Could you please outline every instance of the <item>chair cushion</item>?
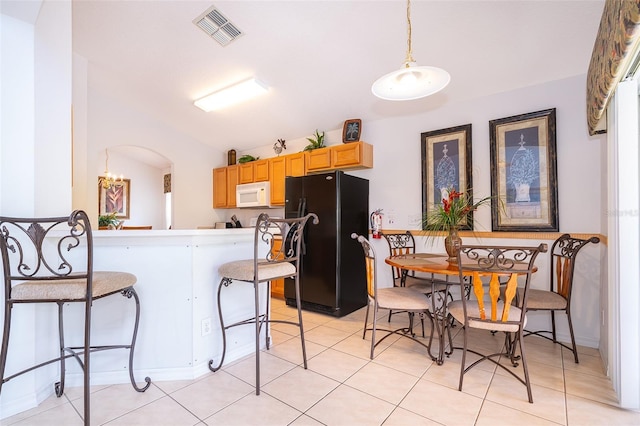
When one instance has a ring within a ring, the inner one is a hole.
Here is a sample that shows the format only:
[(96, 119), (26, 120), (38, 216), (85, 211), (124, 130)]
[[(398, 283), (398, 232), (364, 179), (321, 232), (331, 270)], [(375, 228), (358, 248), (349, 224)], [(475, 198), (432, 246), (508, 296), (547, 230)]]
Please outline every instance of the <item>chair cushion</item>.
[[(484, 329), (493, 331), (518, 332), (518, 325), (504, 323), (500, 321), (487, 321), (475, 320), (472, 318), (480, 318), (479, 308), (475, 300), (467, 301), (467, 313), (470, 318), (469, 322), (469, 326), (473, 328)], [(465, 323), (463, 304), (462, 300), (456, 300), (448, 304), (448, 311), (456, 320), (463, 324)], [(509, 312), (508, 321), (519, 321), (522, 311), (515, 306), (511, 306)], [(490, 301), (485, 301), (485, 313), (487, 318), (491, 318), (491, 306)], [(501, 316), (504, 303), (500, 300), (497, 305), (497, 312), (499, 318)], [(526, 315), (524, 320), (523, 329), (527, 321)]]
[[(47, 281), (26, 281), (16, 285), (12, 288), (11, 295), (13, 300), (80, 300), (85, 298), (86, 290), (86, 279), (63, 279), (65, 280)], [(92, 289), (93, 297), (95, 298), (133, 286), (137, 280), (135, 275), (126, 272), (96, 271), (93, 275)]]
[[(218, 271), (221, 276), (237, 280), (254, 282), (254, 259), (247, 260), (242, 260), (229, 262), (224, 264), (219, 267)], [(292, 263), (288, 262), (272, 262), (262, 261), (258, 263), (258, 273), (259, 281), (265, 281), (273, 279), (295, 275), (296, 269)]]
[[(567, 308), (567, 300), (563, 297), (555, 292), (533, 289), (529, 289), (527, 300), (527, 309), (530, 310), (540, 309), (555, 310), (563, 310)], [(519, 298), (522, 299), (522, 294), (519, 289)]]
[(378, 289), (376, 295), (378, 305), (380, 308), (397, 310), (420, 311), (429, 309), (430, 302), (423, 293), (406, 287), (393, 287), (387, 288)]

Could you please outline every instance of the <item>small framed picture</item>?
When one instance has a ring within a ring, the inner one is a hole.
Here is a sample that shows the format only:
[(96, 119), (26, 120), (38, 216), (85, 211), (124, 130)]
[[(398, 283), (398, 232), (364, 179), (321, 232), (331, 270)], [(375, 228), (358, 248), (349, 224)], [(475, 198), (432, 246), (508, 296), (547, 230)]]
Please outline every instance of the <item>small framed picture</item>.
[(493, 231), (514, 231), (518, 232), (545, 231), (551, 232), (559, 230), (557, 200), (558, 196), (556, 154), (556, 122), (555, 108), (490, 121), (491, 182), (492, 186), (492, 227)]
[(343, 143), (356, 142), (360, 140), (361, 130), (361, 119), (351, 119), (344, 122), (343, 131)]
[(118, 219), (129, 219), (130, 215), (130, 179), (124, 179), (118, 180), (107, 188), (105, 188), (101, 183), (104, 179), (104, 177), (99, 177), (98, 187), (99, 195), (99, 215), (106, 215), (115, 212)]

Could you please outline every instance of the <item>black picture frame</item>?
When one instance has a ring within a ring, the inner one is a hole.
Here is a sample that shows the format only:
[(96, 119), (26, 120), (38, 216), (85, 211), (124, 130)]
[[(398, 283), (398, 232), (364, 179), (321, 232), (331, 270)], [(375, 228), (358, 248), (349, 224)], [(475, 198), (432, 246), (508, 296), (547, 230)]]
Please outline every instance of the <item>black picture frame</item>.
[(344, 122), (343, 129), (343, 133), (342, 137), (343, 143), (347, 143), (356, 142), (360, 140), (362, 129), (362, 124), (361, 119), (349, 119)]
[(492, 204), (492, 231), (512, 231), (519, 232), (540, 231), (559, 232), (558, 205), (556, 135), (556, 109), (553, 108), (489, 121), (490, 138)]
[[(459, 192), (467, 194), (468, 199), (473, 200), (472, 186), (472, 124), (466, 124), (448, 128), (421, 133), (422, 181), (422, 209), (423, 215), (422, 228), (426, 229), (426, 219), (442, 202), (443, 195), (442, 191), (453, 186)], [(459, 229), (472, 230), (474, 222), (473, 217), (473, 210), (468, 214), (466, 222)]]

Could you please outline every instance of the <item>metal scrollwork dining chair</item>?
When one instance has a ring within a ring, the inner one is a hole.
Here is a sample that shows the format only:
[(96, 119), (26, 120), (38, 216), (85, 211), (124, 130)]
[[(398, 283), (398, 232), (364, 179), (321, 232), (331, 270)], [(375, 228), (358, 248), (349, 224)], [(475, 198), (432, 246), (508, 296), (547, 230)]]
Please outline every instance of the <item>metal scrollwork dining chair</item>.
[[(526, 386), (529, 403), (533, 401), (523, 339), (523, 333), (526, 322), (526, 314), (527, 298), (532, 274), (535, 270), (534, 262), (539, 253), (548, 251), (545, 243), (535, 247), (475, 246), (461, 246), (457, 256), (460, 282), (460, 294), (465, 295), (465, 286), (470, 285), (472, 297), (453, 301), (448, 304), (447, 308), (451, 315), (464, 326), (459, 388), (461, 392), (465, 373), (483, 361), (490, 361), (503, 369)], [(469, 339), (468, 335), (471, 329), (505, 332), (505, 342), (500, 352), (489, 354), (484, 354), (468, 347)], [(509, 359), (513, 367), (518, 366), (518, 360), (523, 364), (523, 378), (506, 366), (499, 362), (502, 358)], [(512, 304), (518, 289), (518, 276), (524, 282), (520, 288), (522, 297), (520, 308)], [(467, 351), (479, 355), (479, 359), (466, 366)], [(500, 276), (507, 280), (501, 293)], [(471, 276), (471, 284), (466, 284), (464, 276)], [(520, 351), (520, 355), (516, 356), (516, 344)]]
[[(551, 330), (541, 330), (533, 331), (525, 330), (525, 336), (532, 335), (537, 335), (552, 341), (573, 352), (575, 364), (579, 362), (571, 316), (571, 298), (573, 287), (576, 258), (580, 250), (589, 243), (598, 244), (600, 238), (594, 237), (587, 239), (572, 238), (569, 234), (563, 234), (553, 243), (550, 253), (550, 265), (549, 290), (530, 289), (526, 307), (526, 311), (546, 311), (550, 313), (551, 319)], [(557, 340), (555, 313), (563, 311), (566, 313), (571, 342), (571, 347)]]
[[(219, 271), (221, 278), (217, 294), (218, 309), (223, 341), (223, 346), (220, 360), (217, 366), (213, 366), (213, 360), (209, 360), (209, 369), (214, 372), (218, 371), (222, 366), (225, 356), (227, 343), (226, 330), (241, 325), (254, 324), (255, 328), (256, 376), (256, 395), (260, 395), (260, 338), (262, 327), (270, 323), (281, 323), (299, 326), (304, 368), (307, 369), (307, 362), (300, 294), (300, 262), (305, 250), (304, 245), (304, 230), (309, 219), (315, 224), (319, 223), (317, 215), (309, 212), (305, 217), (285, 219), (269, 217), (266, 213), (262, 213), (258, 218), (255, 226), (253, 258), (229, 262), (220, 266)], [(254, 306), (255, 312), (254, 317), (225, 326), (221, 302), (221, 291), (224, 287), (228, 287), (233, 281), (239, 281), (252, 283), (254, 288)], [(269, 318), (270, 281), (276, 279), (289, 277), (294, 278), (297, 307), (298, 321), (277, 320)], [(260, 313), (260, 284), (267, 284), (267, 298), (266, 309), (264, 313)], [(281, 249), (273, 250), (273, 238), (282, 238)], [(266, 336), (266, 348), (269, 349), (269, 336)]]
[[(429, 350), (433, 337), (432, 333), (428, 345), (415, 338), (413, 331), (414, 314), (428, 314), (430, 305), (429, 301), (424, 294), (409, 287), (391, 287), (379, 288), (375, 250), (364, 236), (352, 232), (351, 237), (360, 243), (364, 252), (368, 301), (364, 323), (363, 338), (365, 340), (367, 331), (371, 331), (371, 341), (370, 358), (373, 359), (375, 347), (389, 336), (396, 334), (411, 339)], [(395, 330), (379, 329), (377, 325), (377, 313), (379, 308), (384, 309), (407, 312), (409, 313), (409, 325)], [(372, 327), (368, 328), (369, 313), (372, 307), (373, 313)], [(377, 331), (385, 333), (382, 338), (376, 340)]]
[[(447, 295), (447, 282), (442, 280), (436, 279), (431, 273), (431, 276), (424, 276), (416, 275), (416, 271), (408, 271), (391, 265), (393, 281), (395, 287), (408, 287), (420, 292), (430, 297), (432, 296), (434, 292), (439, 293), (439, 297), (443, 297)], [(409, 230), (404, 233), (396, 233), (380, 232), (387, 242), (389, 247), (389, 252), (391, 256), (398, 256), (416, 253), (416, 246), (414, 236)], [(391, 311), (390, 309), (388, 319), (389, 323), (393, 314), (400, 313), (400, 311)], [(422, 328), (424, 338), (424, 319), (421, 317)], [(452, 299), (449, 293), (449, 299)]]
[[(134, 389), (142, 393), (149, 388), (151, 381), (149, 377), (145, 378), (146, 385), (139, 387), (136, 383), (133, 370), (133, 360), (140, 315), (139, 298), (134, 288), (137, 279), (133, 274), (125, 272), (102, 272), (93, 270), (93, 238), (89, 219), (84, 211), (76, 210), (70, 216), (46, 218), (22, 218), (0, 217), (0, 248), (4, 279), (4, 322), (0, 360), (0, 392), (4, 383), (23, 374), (59, 361), (60, 379), (55, 385), (55, 392), (58, 397), (63, 396), (65, 385), (65, 360), (72, 357), (80, 364), (83, 373), (84, 425), (90, 424), (90, 355), (95, 352), (116, 349), (129, 349), (129, 378)], [(8, 354), (12, 313), (14, 305), (29, 304), (56, 303), (58, 308), (59, 356), (6, 376), (5, 371)], [(95, 346), (91, 344), (92, 305), (94, 301), (112, 295), (120, 295), (135, 301), (136, 312), (131, 341), (125, 344)], [(84, 333), (82, 344), (78, 346), (67, 346), (65, 342), (63, 308), (66, 303), (84, 303)]]

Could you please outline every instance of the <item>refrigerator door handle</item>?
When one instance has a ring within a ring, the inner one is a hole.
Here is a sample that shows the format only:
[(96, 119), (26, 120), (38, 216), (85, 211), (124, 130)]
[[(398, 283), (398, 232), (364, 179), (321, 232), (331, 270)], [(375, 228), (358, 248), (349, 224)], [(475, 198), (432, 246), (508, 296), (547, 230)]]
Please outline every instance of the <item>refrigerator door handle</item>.
[(306, 198), (300, 198), (299, 200), (297, 212), (298, 217), (303, 217), (306, 213)]

